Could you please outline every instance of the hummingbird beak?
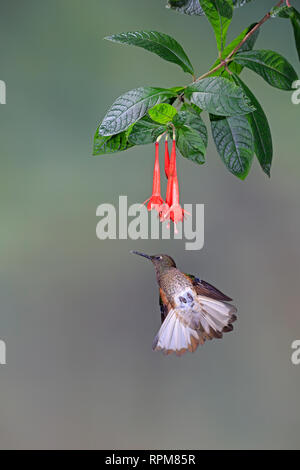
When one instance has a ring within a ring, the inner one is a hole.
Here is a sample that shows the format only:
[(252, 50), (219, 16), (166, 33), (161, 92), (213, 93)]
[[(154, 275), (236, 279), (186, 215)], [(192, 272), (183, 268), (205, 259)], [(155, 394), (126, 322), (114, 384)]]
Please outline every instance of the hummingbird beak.
[(134, 254), (144, 257), (148, 259), (152, 260), (152, 256), (148, 255), (144, 253), (139, 252), (132, 250), (131, 253)]

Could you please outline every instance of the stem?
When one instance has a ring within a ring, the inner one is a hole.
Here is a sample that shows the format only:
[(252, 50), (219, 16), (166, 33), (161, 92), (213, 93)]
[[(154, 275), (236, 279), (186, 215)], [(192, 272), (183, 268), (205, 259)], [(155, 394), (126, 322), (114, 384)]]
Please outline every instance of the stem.
[[(271, 11), (269, 11), (248, 33), (243, 39), (235, 48), (225, 59), (221, 61), (222, 62), (206, 73), (195, 80), (194, 79), (194, 83), (199, 81), (207, 77), (213, 73), (214, 73), (223, 67), (226, 67), (228, 63), (232, 60), (232, 58), (244, 44), (265, 22), (271, 18)], [(286, 0), (280, 0), (278, 4), (276, 4), (274, 8), (276, 8), (280, 6)]]
[(156, 140), (156, 143), (159, 143), (161, 139), (167, 132), (166, 130), (165, 132), (160, 135)]
[(173, 130), (173, 141), (177, 140), (176, 139), (176, 129), (173, 123), (172, 122), (168, 123), (170, 124)]

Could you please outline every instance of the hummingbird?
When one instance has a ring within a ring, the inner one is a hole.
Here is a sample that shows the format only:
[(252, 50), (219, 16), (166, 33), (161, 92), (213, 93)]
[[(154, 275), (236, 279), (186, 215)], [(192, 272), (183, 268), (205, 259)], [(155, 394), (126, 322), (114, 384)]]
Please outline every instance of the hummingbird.
[(222, 338), (223, 333), (233, 331), (233, 323), (237, 318), (235, 314), (237, 310), (235, 306), (229, 303), (232, 299), (207, 282), (193, 275), (183, 273), (177, 268), (174, 260), (166, 254), (150, 255), (131, 250), (131, 253), (147, 258), (154, 264), (159, 290), (159, 301), (161, 313), (161, 326), (153, 342), (153, 350), (162, 351), (167, 355), (174, 353), (179, 357), (188, 351), (193, 352), (207, 340)]

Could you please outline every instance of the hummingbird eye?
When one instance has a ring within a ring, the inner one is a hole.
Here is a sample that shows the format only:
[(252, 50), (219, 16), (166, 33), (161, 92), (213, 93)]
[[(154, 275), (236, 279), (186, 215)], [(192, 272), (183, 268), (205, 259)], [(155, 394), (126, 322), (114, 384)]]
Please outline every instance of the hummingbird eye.
[(162, 256), (157, 256), (156, 259), (158, 260), (162, 260)]

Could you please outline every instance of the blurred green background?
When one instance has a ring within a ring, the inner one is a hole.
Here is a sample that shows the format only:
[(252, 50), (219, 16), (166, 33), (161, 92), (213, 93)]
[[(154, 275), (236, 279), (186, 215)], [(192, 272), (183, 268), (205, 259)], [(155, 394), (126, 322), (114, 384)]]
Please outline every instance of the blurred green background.
[[(205, 247), (199, 252), (185, 251), (183, 241), (101, 241), (96, 238), (96, 207), (104, 202), (117, 204), (119, 194), (128, 195), (129, 204), (142, 201), (150, 194), (154, 155), (152, 146), (140, 147), (112, 156), (92, 157), (92, 139), (97, 125), (114, 99), (125, 91), (143, 85), (169, 87), (188, 83), (189, 78), (180, 69), (143, 50), (105, 42), (101, 38), (112, 33), (144, 29), (161, 31), (174, 36), (184, 47), (200, 75), (209, 68), (216, 56), (215, 41), (206, 18), (184, 16), (165, 9), (166, 0), (26, 0), (1, 1), (0, 30), (1, 79), (7, 84), (7, 104), (0, 107), (1, 161), (1, 245), (0, 281), (1, 297), (0, 338), (7, 343), (7, 366), (0, 366), (0, 447), (5, 449), (54, 448), (147, 448), (257, 448), (299, 448), (300, 410), (299, 401), (300, 367), (291, 364), (291, 342), (300, 338), (299, 293), (300, 256), (299, 185), (299, 106), (292, 105), (290, 93), (273, 89), (249, 71), (243, 72), (243, 76), (263, 103), (272, 128), (275, 151), (271, 180), (264, 175), (256, 162), (245, 183), (229, 174), (210, 143), (207, 155), (207, 165), (199, 167), (181, 157), (178, 162), (183, 203), (205, 203)], [(239, 320), (233, 333), (179, 359), (152, 352), (151, 345), (160, 323), (155, 275), (151, 263), (128, 254), (130, 249), (169, 253), (184, 271), (197, 274), (232, 296), (239, 309)], [(265, 25), (258, 41), (259, 48), (272, 48), (284, 54), (299, 71), (299, 64), (289, 24), (283, 20), (275, 20)], [(275, 1), (254, 2), (236, 11), (229, 38), (260, 18)]]

